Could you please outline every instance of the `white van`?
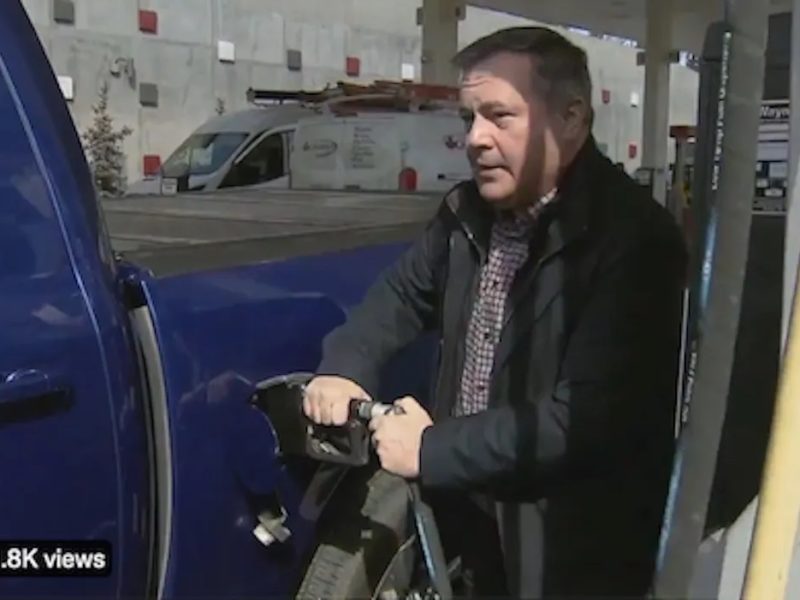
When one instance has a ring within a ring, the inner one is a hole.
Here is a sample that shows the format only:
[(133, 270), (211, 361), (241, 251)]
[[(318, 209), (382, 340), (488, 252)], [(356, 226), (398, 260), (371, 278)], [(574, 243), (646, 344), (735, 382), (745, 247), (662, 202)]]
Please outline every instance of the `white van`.
[(465, 125), (455, 110), (409, 112), (380, 111), (372, 110), (344, 116), (331, 113), (305, 119), (298, 124), (295, 130), (290, 159), (290, 187), (298, 189), (332, 189), (426, 191), (446, 191), (457, 182), (471, 178), (471, 173), (465, 150)]
[(311, 108), (297, 103), (246, 109), (214, 117), (192, 132), (178, 147), (163, 165), (158, 175), (132, 183), (128, 189), (128, 194), (161, 194), (168, 195), (185, 192), (206, 191), (232, 187), (250, 186), (288, 188), (289, 148), (292, 133), (298, 121), (307, 116), (316, 114)]

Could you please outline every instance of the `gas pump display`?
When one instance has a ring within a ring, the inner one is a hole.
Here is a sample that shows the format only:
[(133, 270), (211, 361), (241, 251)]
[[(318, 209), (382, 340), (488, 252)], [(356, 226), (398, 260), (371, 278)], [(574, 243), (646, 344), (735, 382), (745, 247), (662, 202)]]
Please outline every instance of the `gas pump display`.
[(771, 100), (762, 102), (758, 144), (758, 161), (756, 165), (756, 185), (753, 208), (755, 212), (784, 214), (786, 210), (789, 144), (789, 123), (790, 109), (788, 100)]

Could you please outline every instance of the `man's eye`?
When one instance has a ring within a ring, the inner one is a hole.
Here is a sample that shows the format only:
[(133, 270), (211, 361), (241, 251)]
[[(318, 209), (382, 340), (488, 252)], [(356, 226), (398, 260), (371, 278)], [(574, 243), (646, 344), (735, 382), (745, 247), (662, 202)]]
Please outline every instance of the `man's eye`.
[(464, 124), (467, 129), (471, 128), (474, 121), (474, 115), (472, 114), (462, 114), (461, 117)]

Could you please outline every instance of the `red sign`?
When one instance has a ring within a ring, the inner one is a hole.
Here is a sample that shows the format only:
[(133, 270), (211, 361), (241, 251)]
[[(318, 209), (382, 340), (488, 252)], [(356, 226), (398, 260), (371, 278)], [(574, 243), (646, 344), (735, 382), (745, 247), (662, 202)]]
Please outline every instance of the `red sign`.
[(145, 155), (143, 158), (143, 174), (146, 176), (151, 176), (158, 175), (160, 171), (161, 167), (161, 160), (159, 155)]
[(140, 31), (147, 33), (157, 34), (158, 26), (158, 15), (156, 11), (146, 10), (139, 10), (139, 27)]
[(356, 77), (360, 75), (360, 59), (356, 57), (348, 56), (346, 59), (346, 73), (348, 76), (352, 76)]

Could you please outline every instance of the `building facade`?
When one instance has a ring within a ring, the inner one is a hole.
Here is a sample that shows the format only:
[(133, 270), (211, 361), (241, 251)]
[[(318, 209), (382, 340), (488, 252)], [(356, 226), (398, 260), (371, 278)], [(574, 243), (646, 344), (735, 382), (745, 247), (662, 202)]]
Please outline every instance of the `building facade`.
[[(192, 130), (220, 111), (233, 111), (247, 107), (247, 88), (314, 90), (339, 81), (369, 82), (378, 79), (420, 78), (421, 31), (415, 19), (420, 0), (23, 0), (61, 83), (79, 133), (91, 126), (93, 108), (103, 81), (109, 84), (109, 108), (117, 127), (127, 126), (133, 131), (124, 144), (128, 181), (137, 180), (170, 154)], [(595, 136), (613, 160), (623, 162), (629, 171), (637, 168), (640, 159), (644, 80), (643, 68), (636, 64), (637, 48), (571, 31), (563, 32), (588, 51), (594, 84)], [(696, 119), (697, 73), (676, 63), (672, 72), (671, 124), (694, 124)], [(469, 7), (459, 29), (460, 46), (498, 28), (531, 22), (505, 14)]]

